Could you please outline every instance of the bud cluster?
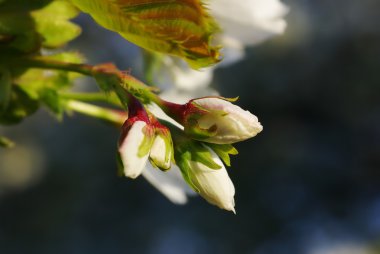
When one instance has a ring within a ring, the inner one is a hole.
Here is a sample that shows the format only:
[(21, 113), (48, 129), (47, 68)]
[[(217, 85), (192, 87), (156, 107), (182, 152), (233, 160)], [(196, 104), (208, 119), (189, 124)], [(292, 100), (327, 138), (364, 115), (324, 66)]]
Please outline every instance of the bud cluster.
[[(170, 118), (176, 120), (176, 125), (162, 120), (162, 116), (158, 114), (154, 115), (149, 111), (135, 98), (131, 96), (128, 105), (128, 118), (123, 125), (119, 143), (119, 155), (122, 163), (125, 176), (135, 178), (141, 174), (145, 168), (148, 161), (155, 167), (163, 171), (169, 170), (172, 165), (176, 165), (180, 170), (183, 178), (190, 187), (210, 203), (223, 209), (235, 212), (234, 201), (235, 188), (224, 165), (230, 166), (230, 155), (236, 155), (237, 151), (231, 144), (251, 138), (263, 130), (256, 116), (233, 104), (232, 100), (220, 97), (206, 97), (191, 100), (184, 104), (177, 104), (161, 100), (157, 103)], [(179, 122), (182, 128), (177, 127)]]

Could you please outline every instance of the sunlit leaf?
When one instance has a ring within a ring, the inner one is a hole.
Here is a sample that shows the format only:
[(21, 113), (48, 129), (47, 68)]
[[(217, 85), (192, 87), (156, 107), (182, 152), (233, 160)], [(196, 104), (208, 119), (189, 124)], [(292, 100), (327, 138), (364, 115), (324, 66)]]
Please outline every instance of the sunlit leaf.
[(81, 30), (77, 25), (69, 21), (78, 15), (78, 10), (69, 2), (62, 0), (57, 0), (53, 1), (49, 0), (8, 0), (0, 5), (0, 37), (6, 39), (5, 42), (0, 44), (0, 53), (3, 52), (9, 53), (9, 51), (14, 49), (26, 53), (37, 52), (41, 47), (56, 48), (65, 44), (79, 35)]
[[(49, 70), (35, 69), (31, 68), (26, 71), (14, 81), (30, 98), (40, 101), (46, 106), (59, 118), (61, 118), (63, 111), (63, 104), (62, 99), (59, 94), (60, 91), (64, 91), (71, 87), (75, 79), (80, 76), (79, 74), (63, 71)], [(64, 53), (43, 57), (52, 60), (58, 60), (63, 62), (80, 63), (84, 61), (82, 56), (75, 52), (66, 52)]]
[(106, 28), (119, 33), (129, 41), (149, 50), (180, 56), (186, 60), (192, 67), (197, 68), (204, 67), (218, 62), (219, 58), (218, 48), (211, 46), (211, 36), (217, 31), (217, 26), (206, 10), (203, 4), (200, 0), (71, 0), (76, 5), (83, 11), (90, 14), (97, 22)]
[(43, 42), (42, 46), (50, 48), (60, 47), (75, 38), (79, 35), (81, 31), (80, 27), (69, 21), (71, 19), (77, 16), (79, 12), (72, 4), (66, 1), (56, 0), (42, 9), (32, 12), (32, 17), (35, 19), (36, 29), (43, 38)]
[[(38, 69), (34, 69), (29, 69), (14, 81), (18, 85), (22, 87), (24, 91), (28, 92), (32, 97), (38, 99), (38, 95), (41, 90), (46, 88), (59, 90), (64, 89), (70, 88), (73, 84), (74, 79), (80, 76), (80, 74), (73, 73), (65, 71), (48, 70)], [(62, 53), (43, 57), (47, 59), (73, 63), (82, 63), (84, 60), (80, 54), (76, 52), (66, 52)]]

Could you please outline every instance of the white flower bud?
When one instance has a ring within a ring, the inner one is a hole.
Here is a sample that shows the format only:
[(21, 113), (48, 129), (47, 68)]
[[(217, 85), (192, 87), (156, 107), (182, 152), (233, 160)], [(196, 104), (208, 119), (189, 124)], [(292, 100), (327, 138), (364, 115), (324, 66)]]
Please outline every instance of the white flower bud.
[(130, 127), (122, 137), (119, 148), (119, 152), (123, 166), (125, 176), (132, 178), (138, 177), (144, 169), (147, 162), (154, 135), (153, 129), (144, 121), (135, 121)]
[(257, 117), (249, 112), (244, 110), (228, 101), (215, 97), (206, 97), (204, 98), (197, 99), (190, 101), (194, 106), (198, 106), (202, 109), (206, 111), (206, 113), (199, 114), (200, 116), (195, 118), (197, 126), (185, 126), (185, 132), (192, 131), (191, 128), (197, 128), (211, 132), (214, 132), (209, 137), (202, 139), (203, 141), (220, 144), (227, 144), (242, 141), (255, 136), (264, 129), (263, 128)]
[(171, 159), (173, 155), (173, 151), (172, 144), (170, 136), (168, 137), (161, 135), (156, 135), (150, 153), (150, 159), (154, 165), (155, 165), (161, 169), (166, 170), (170, 168), (171, 164)]
[(220, 169), (212, 169), (207, 166), (201, 162), (195, 161), (189, 161), (188, 165), (190, 169), (189, 172), (190, 177), (193, 184), (198, 190), (200, 195), (210, 203), (215, 205), (221, 208), (235, 213), (235, 207), (234, 199), (235, 189), (233, 183), (228, 175), (227, 171), (222, 162), (219, 158), (214, 152), (210, 150), (212, 157), (213, 161), (221, 167)]

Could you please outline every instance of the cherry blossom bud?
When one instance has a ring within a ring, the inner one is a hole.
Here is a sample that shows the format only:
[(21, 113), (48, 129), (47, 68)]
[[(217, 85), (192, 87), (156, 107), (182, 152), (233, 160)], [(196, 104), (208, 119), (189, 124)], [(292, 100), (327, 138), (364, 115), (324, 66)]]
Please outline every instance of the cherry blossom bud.
[(222, 209), (235, 212), (234, 205), (234, 200), (235, 188), (222, 162), (216, 154), (209, 148), (196, 141), (186, 141), (175, 144), (176, 153), (175, 156), (177, 164), (181, 170), (184, 178), (192, 188), (210, 203), (217, 206)]
[(231, 180), (228, 175), (227, 171), (218, 157), (213, 153), (213, 158), (215, 163), (219, 164), (222, 168), (215, 170), (216, 169), (211, 169), (201, 162), (189, 161), (189, 164), (192, 170), (191, 173), (191, 178), (194, 185), (198, 188), (200, 195), (208, 201), (208, 202), (226, 210), (235, 212), (235, 207), (234, 199), (235, 189), (233, 184)]
[(146, 165), (155, 136), (155, 128), (151, 123), (147, 114), (147, 113), (141, 104), (133, 97), (129, 95), (129, 100), (128, 109), (129, 117), (122, 126), (122, 133), (119, 142), (119, 149), (118, 149), (125, 176), (132, 178), (138, 177), (142, 172)]
[(153, 144), (151, 148), (149, 157), (152, 164), (162, 170), (166, 170), (170, 169), (171, 164), (173, 155), (173, 144), (171, 136), (169, 129), (161, 124), (155, 119), (153, 117), (153, 124), (155, 128), (155, 133), (156, 135), (154, 139)]
[(205, 98), (194, 99), (185, 104), (184, 115), (182, 119), (184, 127), (184, 131), (196, 139), (211, 143), (222, 144), (229, 144), (245, 140), (256, 136), (263, 128), (257, 117), (249, 112), (244, 110), (225, 99), (220, 97), (203, 97)]
[(123, 166), (125, 176), (132, 178), (135, 178), (139, 176), (145, 167), (154, 138), (154, 128), (147, 123), (143, 121), (136, 121), (130, 124), (127, 120), (123, 127), (123, 132), (119, 144), (119, 152)]

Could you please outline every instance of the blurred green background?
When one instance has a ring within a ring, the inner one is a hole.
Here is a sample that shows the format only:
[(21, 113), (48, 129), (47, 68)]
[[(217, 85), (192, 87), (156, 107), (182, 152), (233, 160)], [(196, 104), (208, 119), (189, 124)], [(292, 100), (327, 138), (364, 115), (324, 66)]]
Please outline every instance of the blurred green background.
[[(285, 34), (248, 50), (247, 58), (232, 67), (217, 69), (213, 84), (225, 97), (241, 96), (238, 104), (256, 114), (264, 126), (264, 131), (254, 139), (238, 144), (240, 154), (233, 159), (233, 166), (229, 171), (236, 187), (236, 203), (237, 215), (220, 210), (199, 198), (192, 198), (186, 206), (174, 206), (141, 177), (134, 181), (117, 177), (115, 155), (118, 130), (91, 119), (79, 116), (68, 117), (61, 123), (42, 110), (19, 126), (0, 127), (0, 132), (16, 141), (17, 147), (0, 151), (0, 253), (141, 253), (164, 254), (242, 253), (265, 254), (380, 254), (380, 0), (319, 0), (287, 0), (291, 10), (287, 17), (289, 25)], [(122, 69), (132, 68), (132, 74), (141, 75), (141, 62), (138, 49), (118, 36), (99, 27), (85, 14), (75, 20), (84, 28), (83, 35), (68, 47), (84, 53), (92, 64), (113, 61)], [(78, 85), (81, 90), (96, 86), (89, 81)]]

